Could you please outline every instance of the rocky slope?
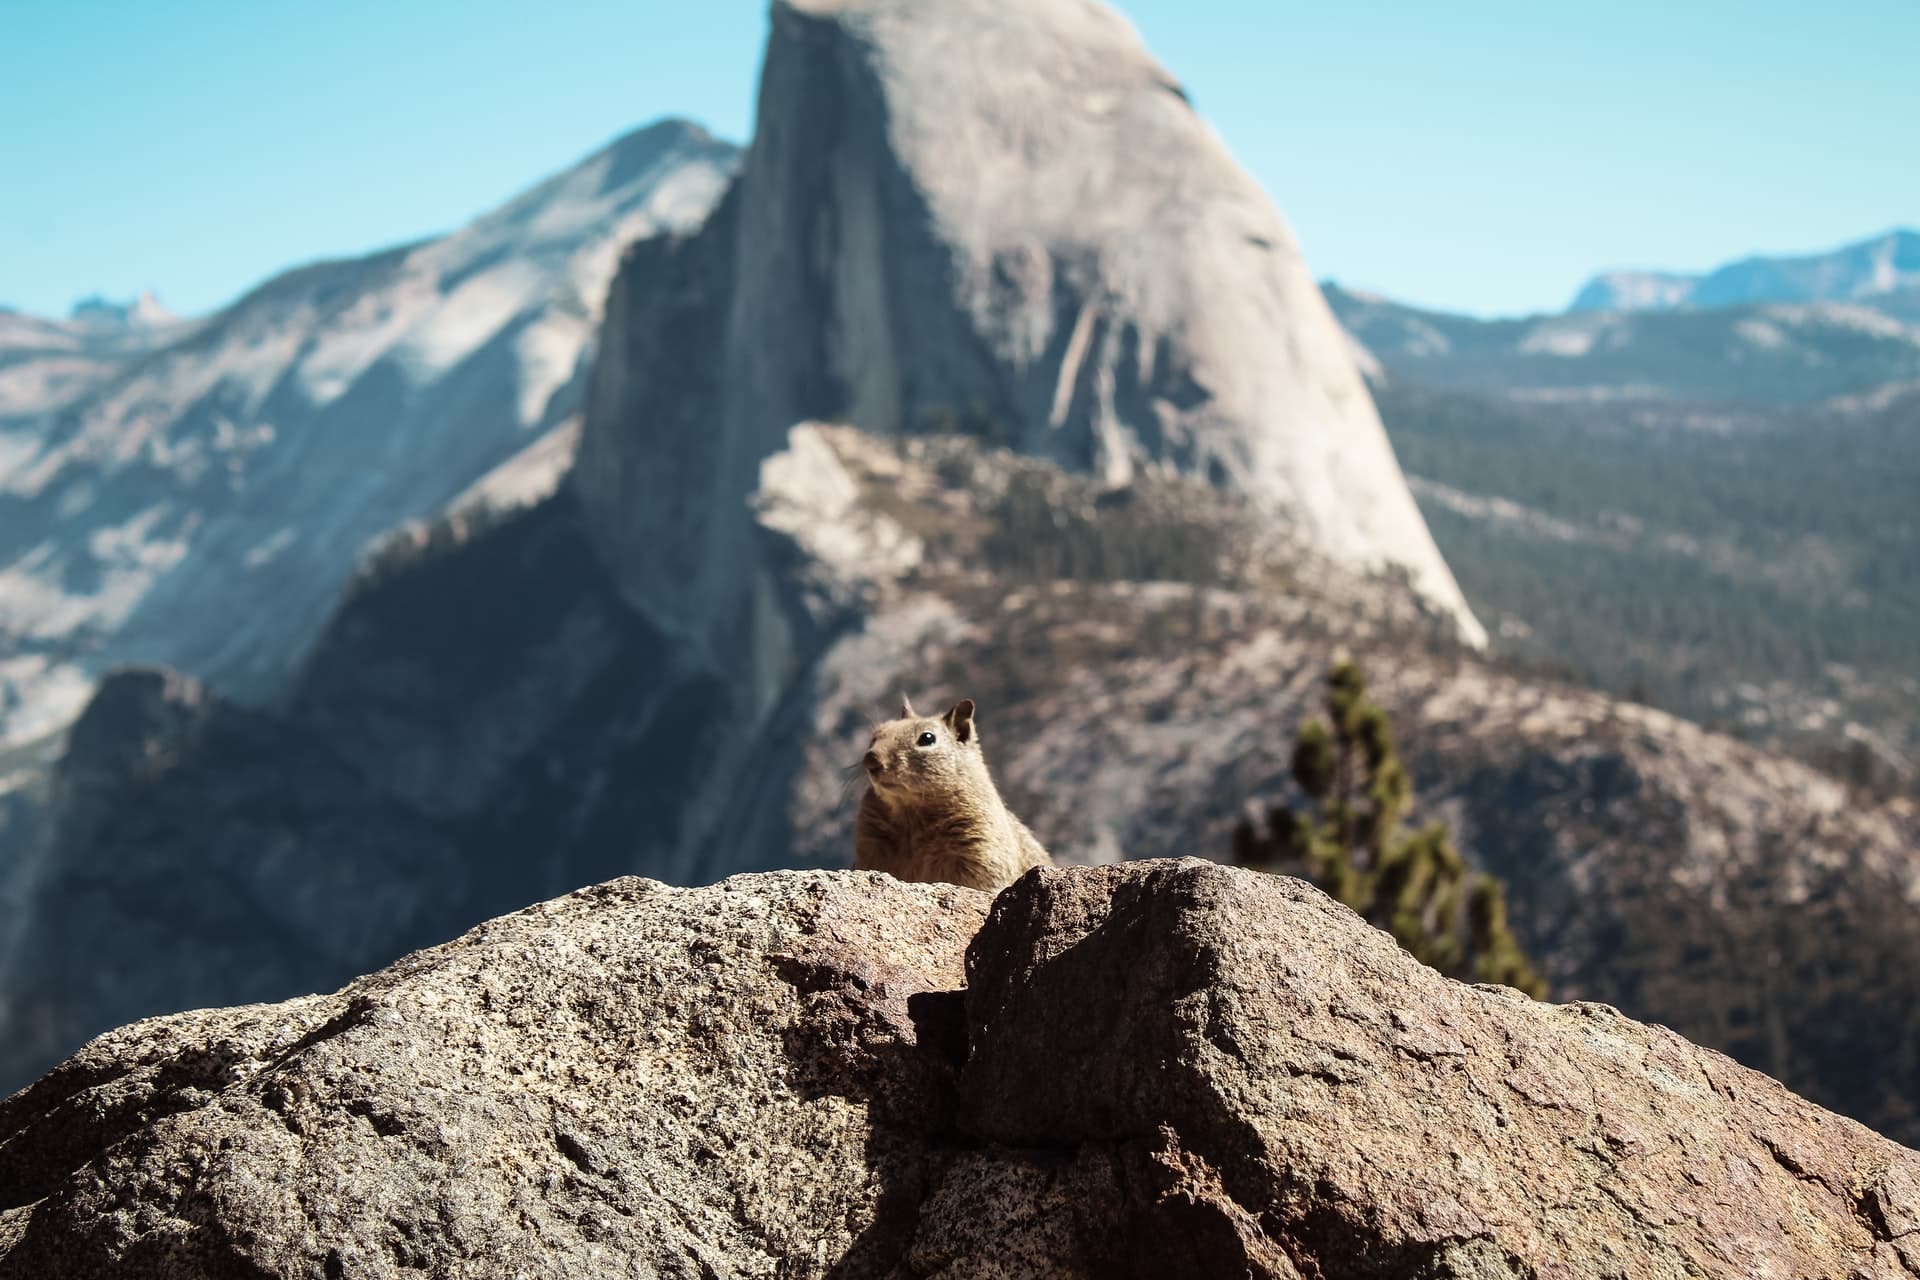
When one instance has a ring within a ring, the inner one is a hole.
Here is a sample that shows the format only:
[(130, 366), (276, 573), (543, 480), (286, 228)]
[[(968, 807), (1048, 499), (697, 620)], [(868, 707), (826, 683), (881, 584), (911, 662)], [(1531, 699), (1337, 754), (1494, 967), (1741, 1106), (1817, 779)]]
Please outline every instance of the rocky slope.
[[(1359, 580), (1276, 539), (1255, 505), (1225, 502), (1200, 482), (1142, 479), (1120, 494), (1047, 463), (952, 437), (889, 444), (850, 428), (809, 425), (762, 468), (754, 534), (767, 549), (769, 607), (808, 657), (781, 696), (759, 714), (620, 598), (565, 495), (431, 552), (356, 596), (324, 639), (287, 711), (214, 734), (166, 710), (168, 684), (153, 676), (116, 682), (142, 726), (79, 740), (63, 765), (58, 831), (32, 927), (1, 977), (7, 1072), (22, 1081), (98, 1030), (151, 1011), (325, 988), (521, 901), (631, 869), (690, 884), (744, 869), (846, 863), (856, 796), (847, 777), (869, 724), (899, 697), (975, 697), (989, 757), (1009, 799), (1062, 860), (1225, 851), (1244, 806), (1285, 796), (1292, 727), (1317, 708), (1328, 658), (1341, 647), (1359, 657), (1388, 705), (1431, 816), (1453, 821), (1470, 856), (1506, 880), (1517, 924), (1561, 995), (1607, 1000), (1733, 1051), (1825, 1102), (1908, 1134), (1916, 1041), (1904, 1012), (1920, 962), (1920, 816), (1907, 802), (1865, 803), (1827, 776), (1665, 715), (1506, 669), (1447, 642), (1452, 626), (1390, 581)], [(153, 936), (156, 902), (184, 904), (160, 965), (151, 946), (99, 948), (96, 938)]]
[[(826, 434), (869, 504), (914, 527), (923, 558), (911, 571), (875, 588), (870, 616), (820, 660), (813, 741), (795, 791), (795, 845), (805, 859), (835, 860), (848, 843), (852, 812), (840, 773), (894, 686), (976, 697), (988, 751), (1018, 809), (1055, 852), (1084, 862), (1228, 847), (1228, 827), (1246, 804), (1286, 797), (1293, 726), (1318, 710), (1330, 655), (1349, 650), (1376, 679), (1429, 811), (1454, 823), (1470, 856), (1505, 880), (1517, 923), (1560, 994), (1610, 1001), (1738, 1054), (1820, 1098), (1903, 1134), (1920, 1134), (1910, 1103), (1920, 1045), (1903, 1010), (1920, 988), (1920, 810), (1908, 799), (1875, 800), (1812, 768), (1664, 714), (1448, 648), (1389, 586), (1315, 575), (1287, 548), (1248, 550), (1232, 513), (1144, 491), (1116, 505), (1062, 477), (1032, 476), (1025, 464), (927, 448), (902, 459), (854, 434)], [(1156, 549), (1150, 561), (1125, 554), (1143, 543)]]
[(1872, 301), (1902, 291), (1920, 290), (1920, 232), (1898, 229), (1826, 252), (1799, 256), (1752, 256), (1700, 275), (1666, 272), (1615, 271), (1599, 274), (1583, 286), (1569, 307), (1571, 311), (1633, 311), (1657, 309), (1726, 307), (1759, 302)]
[(107, 1035), (0, 1108), (0, 1276), (534, 1274), (909, 1276), (1246, 1274), (1255, 1276), (1834, 1275), (1895, 1278), (1920, 1274), (1920, 1158), (1714, 1054), (1599, 1005), (1556, 1006), (1443, 979), (1303, 883), (1185, 860), (1031, 874), (997, 898), (856, 872), (742, 876), (696, 891), (624, 879), (518, 912), (324, 997), (161, 1018)]
[[(617, 600), (562, 500), (507, 517), (474, 544), (436, 553), (380, 586), (364, 585), (330, 628), (284, 713), (240, 707), (187, 677), (139, 669), (108, 678), (76, 725), (50, 785), (48, 829), (26, 868), (17, 926), (0, 936), (0, 1088), (16, 1085), (104, 1027), (165, 1009), (276, 998), (328, 987), (521, 903), (642, 865), (691, 879), (670, 857), (689, 778), (669, 773), (693, 733), (718, 710), (656, 676), (670, 652), (658, 634)], [(653, 761), (659, 789), (636, 783), (635, 760)], [(544, 840), (541, 858), (524, 857), (527, 840)]]
[(113, 321), (106, 313), (56, 326), (0, 317), (0, 738), (19, 742), (70, 721), (100, 674), (124, 662), (169, 663), (254, 703), (277, 694), (370, 542), (405, 520), (432, 515), (481, 476), (578, 413), (590, 342), (620, 249), (636, 236), (698, 224), (732, 173), (734, 150), (692, 126), (672, 121), (633, 133), (454, 234), (362, 258), (315, 264), (278, 276), (214, 316), (182, 326)]
[(590, 526), (629, 599), (664, 627), (720, 649), (736, 643), (751, 607), (755, 547), (738, 510), (795, 421), (832, 418), (883, 435), (919, 433), (966, 421), (1013, 448), (1120, 485), (1139, 472), (1173, 471), (1255, 499), (1318, 555), (1357, 572), (1396, 567), (1476, 643), (1481, 634), (1422, 524), (1352, 359), (1282, 219), (1116, 13), (1084, 0), (958, 0), (932, 8), (898, 0), (775, 3), (754, 139), (739, 184), (696, 237), (643, 247), (615, 282), (575, 484)]
[(76, 400), (147, 351), (178, 338), (193, 326), (166, 312), (149, 294), (120, 306), (96, 299), (77, 305), (68, 321), (49, 320), (0, 307), (0, 421), (50, 412)]

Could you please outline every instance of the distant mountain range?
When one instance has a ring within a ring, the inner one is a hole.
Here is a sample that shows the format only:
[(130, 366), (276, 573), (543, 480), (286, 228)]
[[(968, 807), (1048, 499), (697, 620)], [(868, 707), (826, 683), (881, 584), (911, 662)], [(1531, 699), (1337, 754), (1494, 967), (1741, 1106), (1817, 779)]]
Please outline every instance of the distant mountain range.
[(1866, 302), (1777, 303), (1635, 312), (1591, 311), (1492, 320), (1407, 306), (1373, 294), (1349, 291), (1330, 283), (1323, 290), (1345, 328), (1361, 347), (1361, 364), (1377, 382), (1382, 373), (1439, 387), (1537, 399), (1705, 399), (1759, 403), (1804, 403), (1920, 378), (1920, 315), (1886, 303), (1907, 301), (1906, 293)]
[(1568, 309), (1573, 312), (1602, 311), (1653, 311), (1712, 308), (1771, 302), (1861, 301), (1920, 288), (1920, 231), (1898, 229), (1829, 251), (1799, 256), (1751, 256), (1698, 275), (1660, 271), (1617, 270), (1599, 273), (1583, 286)]
[(125, 304), (88, 298), (64, 321), (0, 312), (0, 744), (18, 744), (64, 725), (83, 705), (100, 674), (121, 663), (164, 661), (250, 699), (269, 698), (336, 604), (342, 587), (375, 540), (442, 509), (503, 463), (576, 418), (600, 308), (622, 249), (637, 237), (698, 226), (731, 177), (738, 151), (690, 123), (668, 121), (635, 131), (452, 234), (359, 257), (315, 263), (279, 274), (213, 315), (180, 322), (147, 295)]
[(1350, 335), (1429, 525), (1477, 610), (1508, 652), (1570, 671), (1583, 682), (1815, 757), (1867, 786), (1920, 776), (1920, 666), (1909, 639), (1920, 630), (1920, 530), (1911, 517), (1920, 468), (1920, 290), (1855, 301), (1780, 302), (1649, 312), (1590, 312), (1491, 320), (1424, 310), (1326, 285), (1326, 296)]

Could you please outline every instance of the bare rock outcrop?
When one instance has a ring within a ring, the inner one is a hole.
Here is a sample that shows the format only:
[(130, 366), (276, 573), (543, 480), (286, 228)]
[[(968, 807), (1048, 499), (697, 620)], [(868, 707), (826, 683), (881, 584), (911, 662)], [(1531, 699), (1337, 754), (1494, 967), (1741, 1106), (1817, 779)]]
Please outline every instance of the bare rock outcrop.
[(1260, 1276), (1920, 1276), (1920, 1157), (1708, 1051), (1598, 1005), (1554, 1006), (1441, 978), (1304, 883), (1187, 860), (1032, 872), (998, 897), (860, 873), (774, 873), (688, 890), (622, 879), (501, 918), (326, 997), (165, 1017), (112, 1032), (0, 1107), (0, 1277), (441, 1275), (914, 1276), (1242, 1274)]
[(496, 920), (326, 997), (177, 1015), (110, 1032), (0, 1109), (0, 1276), (389, 1276), (810, 1275), (905, 1247), (887, 1199), (934, 1176), (939, 1115), (965, 1034), (958, 997), (963, 949), (984, 916), (986, 896), (946, 886), (902, 887), (880, 875), (739, 877), (712, 888), (680, 892), (651, 881), (620, 880)]
[(1143, 473), (1179, 473), (1254, 499), (1316, 553), (1357, 572), (1400, 567), (1415, 593), (1449, 614), (1472, 642), (1484, 638), (1418, 513), (1349, 349), (1281, 216), (1118, 14), (1090, 0), (956, 0), (931, 7), (902, 0), (781, 0), (773, 5), (753, 146), (730, 196), (696, 236), (638, 245), (614, 285), (575, 480), (597, 538), (632, 600), (664, 626), (719, 646), (749, 608), (754, 546), (743, 508), (762, 460), (780, 449), (795, 422), (830, 418), (888, 437), (957, 427), (1118, 486)]
[(1076, 1164), (1154, 1169), (1161, 1179), (1158, 1234), (1182, 1223), (1242, 1242), (1250, 1274), (1350, 1276), (1696, 1276), (1920, 1274), (1920, 1156), (1793, 1096), (1771, 1080), (1603, 1005), (1537, 1003), (1505, 988), (1464, 986), (1437, 975), (1306, 884), (1185, 861), (1035, 874), (1000, 899), (968, 957), (972, 1050), (963, 1079), (963, 1125), (982, 1140), (1021, 1149), (1072, 1150)]

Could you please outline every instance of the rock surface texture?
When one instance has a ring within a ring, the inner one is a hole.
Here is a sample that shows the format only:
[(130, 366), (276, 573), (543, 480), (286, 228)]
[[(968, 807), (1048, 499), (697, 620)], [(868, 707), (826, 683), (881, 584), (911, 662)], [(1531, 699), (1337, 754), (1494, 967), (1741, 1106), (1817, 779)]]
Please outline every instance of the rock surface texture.
[(905, 0), (783, 0), (773, 5), (753, 146), (727, 203), (693, 238), (638, 247), (613, 287), (576, 478), (591, 523), (633, 601), (668, 628), (712, 640), (737, 625), (750, 590), (752, 543), (741, 505), (795, 422), (830, 418), (887, 436), (955, 425), (1118, 486), (1144, 471), (1180, 473), (1255, 499), (1313, 552), (1355, 571), (1396, 567), (1474, 643), (1484, 638), (1422, 522), (1348, 347), (1281, 216), (1118, 14), (1090, 0), (955, 0), (932, 7)]
[(1033, 872), (998, 897), (861, 873), (773, 873), (688, 891), (623, 879), (504, 917), (325, 997), (169, 1016), (110, 1033), (0, 1107), (0, 1276), (1123, 1276), (1920, 1276), (1920, 1157), (1712, 1053), (1598, 1005), (1554, 1006), (1442, 979), (1309, 886), (1189, 859)]

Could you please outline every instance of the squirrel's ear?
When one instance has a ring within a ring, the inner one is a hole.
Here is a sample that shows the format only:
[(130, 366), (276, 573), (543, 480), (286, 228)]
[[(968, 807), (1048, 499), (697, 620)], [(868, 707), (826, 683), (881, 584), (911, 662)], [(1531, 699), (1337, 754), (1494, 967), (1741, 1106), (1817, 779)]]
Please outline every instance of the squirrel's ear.
[(975, 728), (973, 720), (975, 705), (972, 700), (964, 699), (953, 705), (943, 718), (953, 732), (957, 741), (965, 743), (975, 739)]
[(907, 695), (903, 691), (901, 702), (901, 717), (907, 719), (918, 718)]

